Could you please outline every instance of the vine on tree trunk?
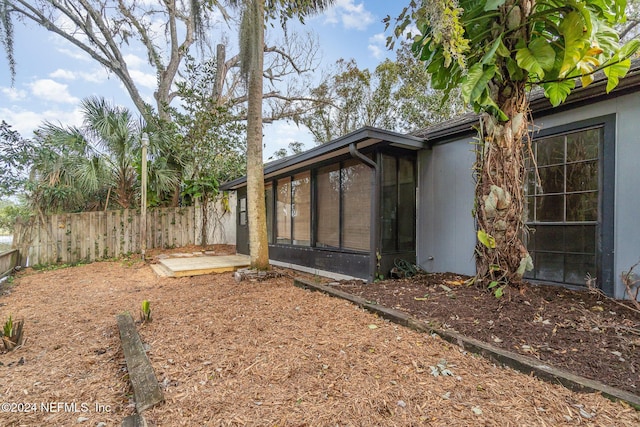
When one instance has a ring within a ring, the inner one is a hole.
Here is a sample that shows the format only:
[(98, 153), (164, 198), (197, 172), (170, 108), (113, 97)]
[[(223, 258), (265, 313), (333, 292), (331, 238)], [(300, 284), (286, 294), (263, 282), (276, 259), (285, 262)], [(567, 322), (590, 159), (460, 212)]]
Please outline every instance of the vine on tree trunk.
[(523, 184), (526, 177), (525, 152), (530, 151), (529, 126), (527, 100), (524, 88), (514, 85), (509, 88), (510, 92), (518, 95), (506, 99), (500, 108), (511, 119), (505, 122), (501, 122), (490, 114), (483, 114), (480, 119), (479, 134), (479, 142), (475, 167), (476, 189), (476, 204), (474, 212), (478, 235), (476, 250), (477, 283), (492, 288), (509, 284), (518, 286), (525, 272), (533, 268), (532, 260), (523, 241), (525, 230), (525, 201)]

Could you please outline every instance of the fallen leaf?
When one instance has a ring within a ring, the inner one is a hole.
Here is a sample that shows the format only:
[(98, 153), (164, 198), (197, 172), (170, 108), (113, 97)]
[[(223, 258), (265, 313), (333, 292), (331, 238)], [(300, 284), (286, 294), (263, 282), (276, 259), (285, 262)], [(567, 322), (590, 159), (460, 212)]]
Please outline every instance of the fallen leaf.
[(482, 411), (479, 407), (473, 407), (472, 410), (473, 413), (477, 415), (482, 415), (483, 412)]
[(373, 329), (377, 329), (378, 327), (377, 325), (373, 324), (369, 324), (368, 327), (373, 330)]
[(442, 289), (446, 292), (452, 292), (452, 289), (445, 285), (441, 284), (439, 285), (441, 289)]
[(600, 312), (604, 311), (603, 307), (601, 306), (594, 306), (590, 308), (592, 309), (591, 310), (595, 312), (596, 311)]

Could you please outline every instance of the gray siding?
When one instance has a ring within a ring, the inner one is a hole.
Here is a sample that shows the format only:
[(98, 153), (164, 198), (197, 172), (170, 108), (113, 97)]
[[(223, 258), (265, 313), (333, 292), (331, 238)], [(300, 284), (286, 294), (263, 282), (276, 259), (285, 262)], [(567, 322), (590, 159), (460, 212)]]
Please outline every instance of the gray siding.
[(473, 255), (475, 240), (474, 221), (471, 213), (473, 208), (474, 183), (471, 176), (471, 169), (475, 156), (470, 139), (435, 146), (431, 149), (420, 152), (418, 160), (418, 202), (417, 261), (420, 266), (430, 272), (453, 272), (471, 275), (475, 273), (475, 263)]
[[(473, 206), (474, 183), (471, 177), (471, 169), (474, 159), (470, 138), (434, 146), (431, 150), (424, 150), (419, 154), (417, 261), (423, 268), (433, 272), (451, 271), (463, 274), (475, 274), (473, 252), (475, 241), (474, 223), (471, 213)], [(542, 130), (616, 113), (614, 253), (614, 273), (615, 279), (614, 296), (621, 299), (624, 295), (624, 289), (619, 276), (640, 258), (640, 94), (636, 93), (560, 112), (537, 119), (534, 125)]]

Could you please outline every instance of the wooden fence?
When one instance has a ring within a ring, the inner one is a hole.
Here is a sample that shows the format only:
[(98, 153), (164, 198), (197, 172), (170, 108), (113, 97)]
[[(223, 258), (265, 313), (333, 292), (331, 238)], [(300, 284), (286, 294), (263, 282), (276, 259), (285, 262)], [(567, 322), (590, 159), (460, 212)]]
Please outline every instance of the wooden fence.
[(1, 278), (12, 272), (14, 268), (18, 265), (19, 255), (19, 251), (14, 249), (4, 252), (0, 252), (0, 278)]
[[(43, 218), (33, 217), (28, 221), (17, 223), (14, 230), (13, 247), (19, 250), (21, 266), (30, 266), (57, 263), (72, 263), (80, 261), (92, 261), (119, 257), (127, 254), (140, 252), (140, 214), (137, 210), (125, 209), (102, 212), (90, 212), (50, 215)], [(179, 247), (202, 244), (202, 206), (191, 206), (179, 208), (154, 208), (147, 211), (147, 234), (146, 249)], [(208, 205), (207, 226), (207, 244), (235, 244), (235, 200), (229, 200), (227, 204), (219, 200)]]

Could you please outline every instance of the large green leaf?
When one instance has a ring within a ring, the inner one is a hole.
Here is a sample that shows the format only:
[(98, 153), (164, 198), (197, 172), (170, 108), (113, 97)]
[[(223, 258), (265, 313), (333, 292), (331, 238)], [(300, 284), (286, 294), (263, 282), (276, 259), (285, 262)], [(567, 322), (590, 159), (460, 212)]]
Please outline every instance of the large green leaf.
[(606, 92), (608, 93), (612, 91), (618, 84), (620, 78), (624, 77), (627, 73), (630, 67), (631, 63), (630, 59), (626, 59), (619, 62), (614, 63), (608, 67), (604, 68), (604, 72), (608, 79), (607, 82)]
[(496, 70), (496, 66), (492, 65), (484, 66), (480, 63), (475, 63), (468, 71), (467, 75), (462, 83), (461, 90), (463, 98), (467, 103), (473, 103), (477, 101), (488, 86), (488, 82), (494, 77)]
[(559, 30), (563, 37), (564, 41), (564, 57), (559, 76), (564, 77), (571, 71), (582, 58), (585, 47), (589, 42), (589, 34), (586, 30), (582, 16), (579, 12), (573, 11), (568, 14), (559, 26)]
[(482, 64), (486, 64), (495, 63), (495, 56), (496, 52), (500, 47), (501, 45), (504, 46), (502, 42), (502, 33), (493, 43), (488, 51), (486, 52), (481, 61)]
[(542, 84), (544, 91), (546, 97), (550, 100), (551, 104), (555, 107), (564, 102), (571, 91), (575, 86), (575, 79), (563, 80), (565, 81), (551, 82)]
[(541, 79), (544, 77), (545, 71), (553, 70), (555, 59), (555, 52), (549, 43), (544, 38), (536, 38), (530, 42), (528, 46), (517, 50), (516, 59), (518, 66), (536, 75)]

